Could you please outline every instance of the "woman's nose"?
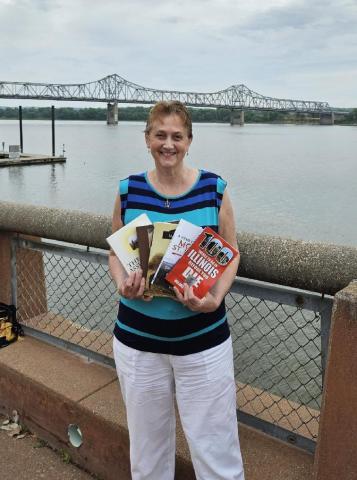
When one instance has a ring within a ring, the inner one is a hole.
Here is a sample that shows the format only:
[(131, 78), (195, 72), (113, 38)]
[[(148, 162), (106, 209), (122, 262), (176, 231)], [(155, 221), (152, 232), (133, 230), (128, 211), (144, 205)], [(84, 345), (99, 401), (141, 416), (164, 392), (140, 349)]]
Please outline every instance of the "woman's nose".
[(164, 147), (168, 148), (172, 148), (174, 144), (174, 143), (171, 137), (166, 137), (164, 144)]

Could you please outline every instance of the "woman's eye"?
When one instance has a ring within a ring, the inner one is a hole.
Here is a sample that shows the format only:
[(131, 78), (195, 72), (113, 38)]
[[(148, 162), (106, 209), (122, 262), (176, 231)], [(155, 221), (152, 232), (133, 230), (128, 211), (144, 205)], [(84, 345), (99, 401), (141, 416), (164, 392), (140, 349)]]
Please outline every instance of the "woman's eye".
[(164, 138), (164, 135), (159, 133), (159, 134), (156, 135), (156, 137), (161, 139)]

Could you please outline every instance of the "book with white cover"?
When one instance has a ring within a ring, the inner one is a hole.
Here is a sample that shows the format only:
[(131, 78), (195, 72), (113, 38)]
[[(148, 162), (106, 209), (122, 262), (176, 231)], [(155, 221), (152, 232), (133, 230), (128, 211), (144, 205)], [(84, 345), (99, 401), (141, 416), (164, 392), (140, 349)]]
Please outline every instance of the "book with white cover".
[(167, 287), (168, 283), (165, 279), (166, 274), (168, 273), (201, 233), (203, 229), (196, 225), (181, 218), (172, 238), (157, 270), (151, 282), (153, 284), (165, 286)]
[(139, 252), (136, 229), (137, 226), (150, 225), (152, 223), (147, 215), (143, 213), (133, 220), (121, 228), (106, 239), (128, 274), (134, 272), (140, 268), (140, 263)]

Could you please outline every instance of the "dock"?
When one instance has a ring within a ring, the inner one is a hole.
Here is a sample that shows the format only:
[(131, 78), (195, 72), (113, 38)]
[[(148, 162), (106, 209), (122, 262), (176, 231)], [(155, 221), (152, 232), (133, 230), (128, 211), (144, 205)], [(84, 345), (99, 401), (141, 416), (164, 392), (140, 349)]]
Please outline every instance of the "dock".
[(29, 154), (21, 153), (19, 158), (11, 159), (9, 158), (9, 154), (6, 152), (0, 152), (0, 167), (7, 167), (29, 165), (47, 164), (62, 163), (66, 163), (66, 157), (62, 156), (57, 156), (38, 154)]

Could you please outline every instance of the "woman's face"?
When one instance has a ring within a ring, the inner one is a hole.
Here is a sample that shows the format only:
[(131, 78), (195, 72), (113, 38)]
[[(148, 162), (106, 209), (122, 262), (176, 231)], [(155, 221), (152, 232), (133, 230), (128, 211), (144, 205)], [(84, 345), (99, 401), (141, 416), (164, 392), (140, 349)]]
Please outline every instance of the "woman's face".
[(192, 139), (188, 137), (187, 129), (178, 115), (174, 114), (159, 118), (152, 123), (150, 133), (146, 135), (146, 142), (155, 161), (156, 167), (171, 168), (181, 164), (190, 146)]

